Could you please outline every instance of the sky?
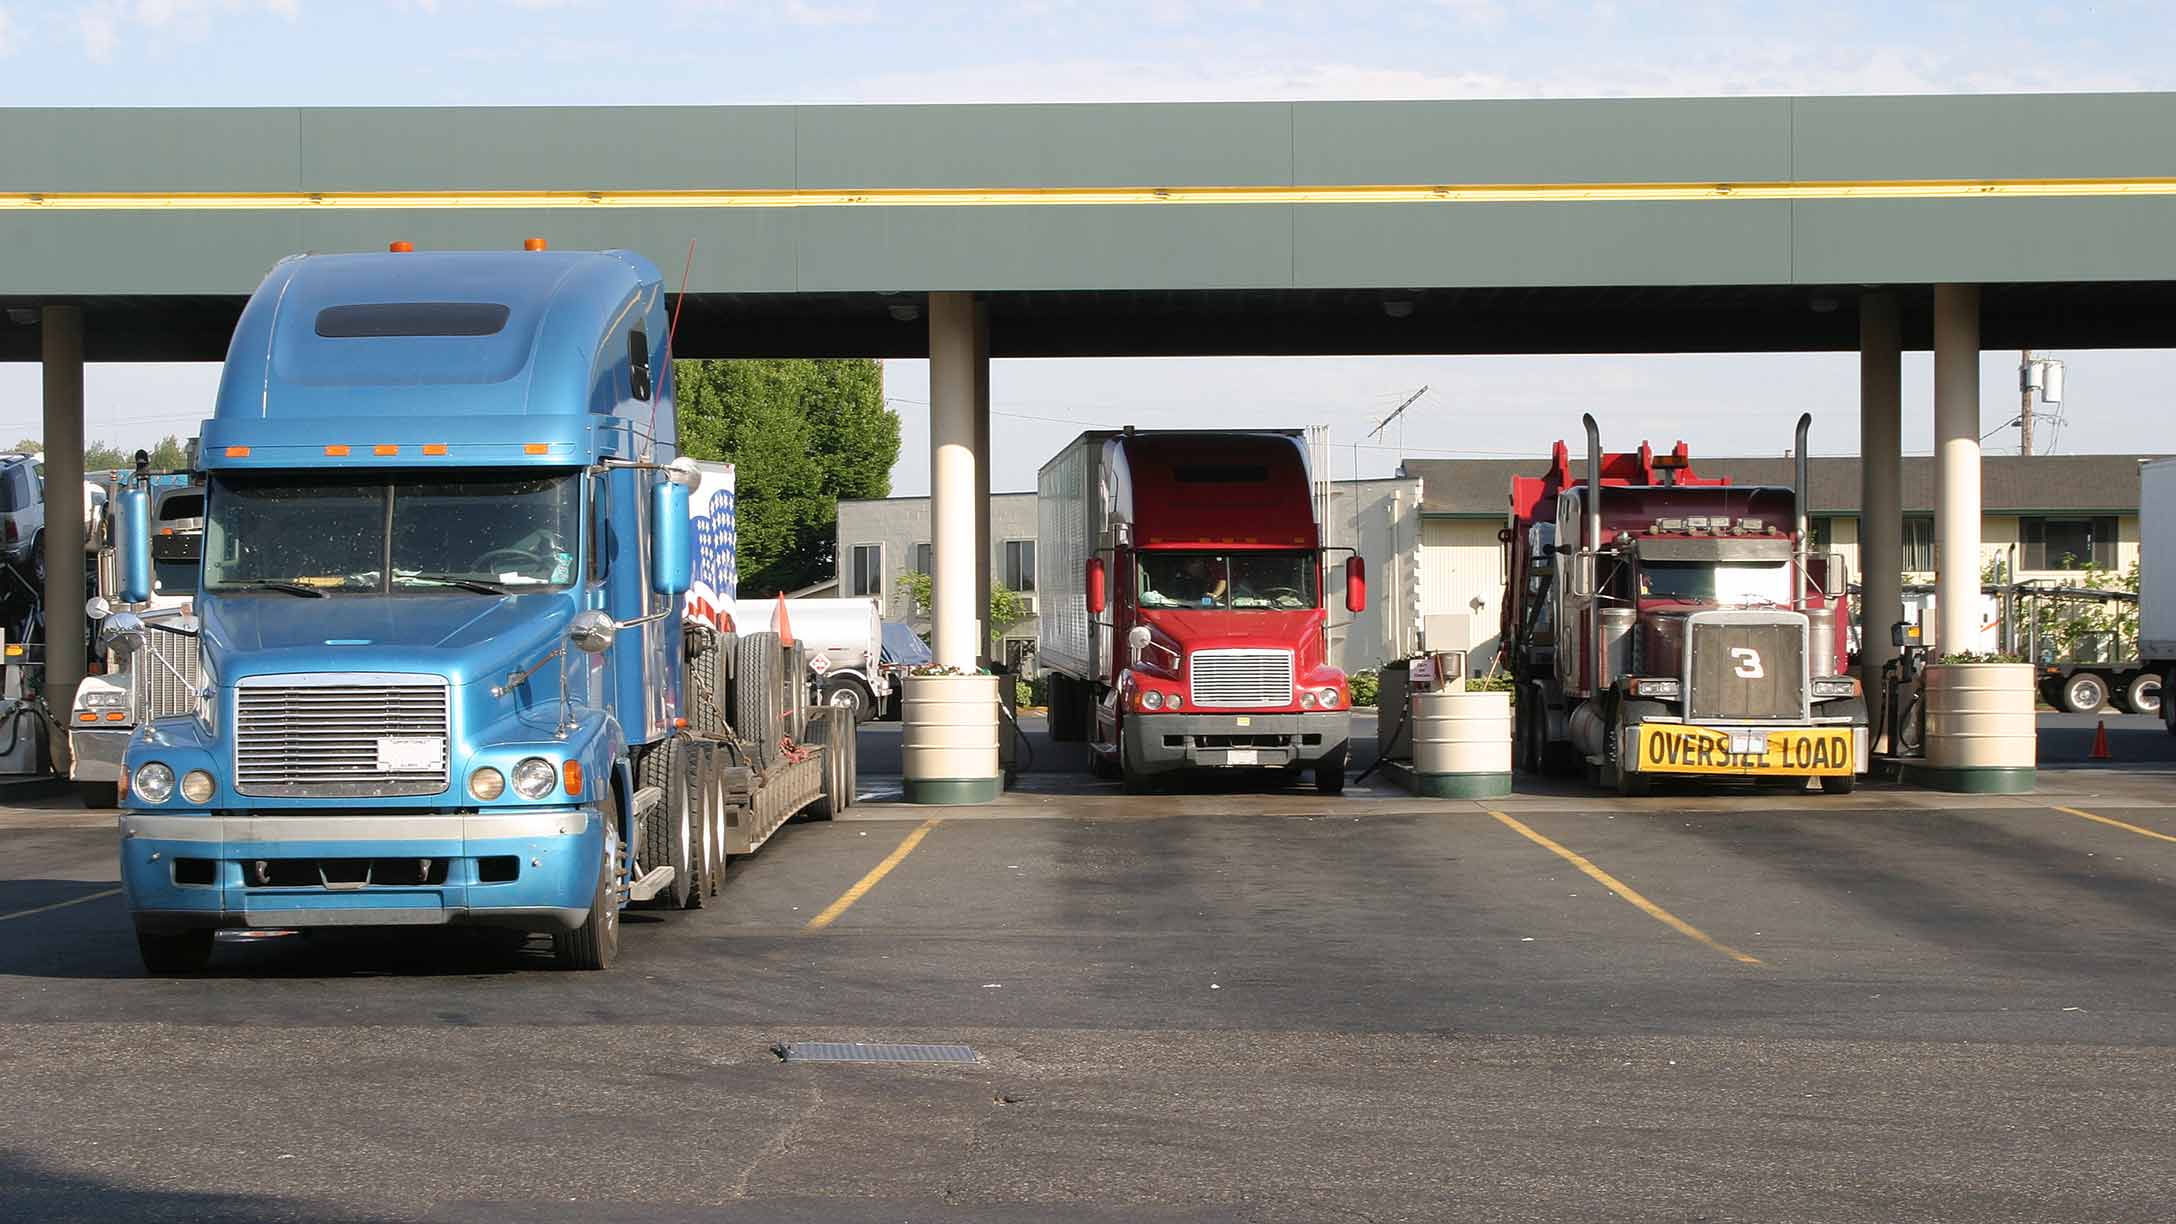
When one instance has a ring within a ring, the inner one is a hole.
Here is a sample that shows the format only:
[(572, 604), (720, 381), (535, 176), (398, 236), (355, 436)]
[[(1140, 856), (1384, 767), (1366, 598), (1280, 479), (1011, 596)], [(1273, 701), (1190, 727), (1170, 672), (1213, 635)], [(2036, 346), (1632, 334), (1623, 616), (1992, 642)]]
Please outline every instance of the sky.
[[(1730, 3), (1719, 0), (1355, 0), (1322, 4), (1243, 0), (1016, 0), (1012, 4), (817, 0), (0, 0), (0, 107), (1180, 101), (2176, 90), (2176, 10), (2162, 3)], [(1686, 439), (1697, 454), (1783, 454), (1797, 412), (1815, 412), (1815, 453), (1855, 451), (1857, 367), (1853, 354), (1551, 357), (1005, 360), (993, 365), (993, 487), (1030, 489), (1038, 466), (1078, 429), (1100, 425), (1329, 425), (1337, 475), (1390, 473), (1401, 456), (1539, 456), (1595, 409), (1611, 444)], [(2064, 453), (2176, 451), (2176, 431), (2161, 397), (2176, 380), (2176, 351), (2059, 351), (2070, 378), (2059, 429), (2041, 428), (2039, 449)], [(130, 447), (193, 431), (217, 386), (214, 366), (105, 365), (87, 371), (87, 437)], [(888, 361), (885, 380), (905, 438), (893, 490), (914, 495), (928, 489), (926, 362)], [(1990, 453), (2016, 450), (2016, 353), (1983, 358), (1983, 421)], [(0, 444), (39, 433), (37, 367), (0, 363)], [(1930, 358), (1905, 355), (1905, 450), (1923, 454), (1932, 446)], [(1369, 438), (1383, 414), (1425, 385), (1403, 422)]]

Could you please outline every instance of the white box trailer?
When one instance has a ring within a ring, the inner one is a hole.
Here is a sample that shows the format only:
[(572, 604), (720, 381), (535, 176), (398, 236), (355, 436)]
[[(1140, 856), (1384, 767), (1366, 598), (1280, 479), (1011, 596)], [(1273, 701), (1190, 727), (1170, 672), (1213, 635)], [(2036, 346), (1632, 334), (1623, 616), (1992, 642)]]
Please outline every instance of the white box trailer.
[[(2176, 512), (2176, 459), (2157, 459), (2140, 465), (2140, 514), (2141, 534), (2139, 637), (2139, 658), (2144, 667), (2160, 674), (2164, 693), (2176, 693), (2171, 684), (2171, 671), (2176, 669), (2176, 526), (2170, 519)], [(2176, 733), (2176, 701), (2161, 701), (2161, 714), (2172, 735)]]

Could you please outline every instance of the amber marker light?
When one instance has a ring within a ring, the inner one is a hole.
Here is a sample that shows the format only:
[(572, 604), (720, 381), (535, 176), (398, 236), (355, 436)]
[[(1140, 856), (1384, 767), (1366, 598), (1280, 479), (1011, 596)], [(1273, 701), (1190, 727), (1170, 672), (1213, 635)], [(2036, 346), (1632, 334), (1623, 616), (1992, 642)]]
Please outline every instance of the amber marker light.
[(532, 442), (524, 445), (524, 453), (530, 455), (544, 455), (549, 453), (550, 447), (548, 443), (538, 443)]
[(248, 457), (251, 452), (251, 448), (247, 446), (229, 446), (224, 449), (225, 456), (229, 458), (237, 458)]
[(448, 452), (447, 444), (423, 444), (422, 453), (427, 456), (445, 456)]
[(389, 243), (388, 249), (390, 253), (412, 253), (414, 249), (413, 243), (405, 240), (396, 240)]
[(577, 761), (569, 759), (563, 764), (563, 781), (568, 795), (572, 797), (580, 797), (583, 792), (584, 777), (581, 764)]
[(373, 454), (377, 456), (393, 456), (399, 454), (399, 446), (389, 444), (378, 444), (373, 447)]
[(523, 249), (530, 252), (540, 252), (548, 249), (547, 240), (541, 237), (529, 237), (524, 240)]
[(328, 444), (322, 449), (325, 455), (331, 457), (345, 457), (350, 454), (350, 446), (343, 444)]

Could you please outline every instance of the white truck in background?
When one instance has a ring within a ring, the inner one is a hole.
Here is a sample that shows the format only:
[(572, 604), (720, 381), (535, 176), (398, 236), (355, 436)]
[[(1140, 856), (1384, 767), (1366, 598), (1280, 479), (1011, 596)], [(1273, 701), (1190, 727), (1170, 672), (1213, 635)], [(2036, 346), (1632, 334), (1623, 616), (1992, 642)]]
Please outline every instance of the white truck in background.
[[(820, 692), (822, 704), (849, 710), (858, 724), (874, 718), (887, 706), (892, 689), (890, 677), (880, 666), (883, 642), (881, 617), (875, 598), (791, 598), (783, 600), (787, 623), (783, 628), (778, 622), (777, 600), (762, 615), (769, 617), (766, 627), (775, 632), (789, 629), (793, 640), (805, 647), (812, 687)], [(755, 612), (744, 603), (742, 611)]]
[[(2176, 459), (2149, 460), (2140, 466), (2141, 561), (2140, 566), (2139, 654), (2142, 665), (2161, 674), (2163, 694), (2176, 698), (2176, 684), (2172, 684), (2172, 671), (2176, 671), (2176, 520)], [(2160, 703), (2160, 713), (2170, 733), (2176, 735), (2176, 699), (2164, 698)]]

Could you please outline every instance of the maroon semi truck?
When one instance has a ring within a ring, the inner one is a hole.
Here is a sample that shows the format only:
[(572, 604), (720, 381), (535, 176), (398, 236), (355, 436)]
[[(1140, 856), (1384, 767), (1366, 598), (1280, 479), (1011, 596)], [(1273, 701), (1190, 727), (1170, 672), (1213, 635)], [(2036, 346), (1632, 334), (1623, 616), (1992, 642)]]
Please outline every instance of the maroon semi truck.
[(1740, 777), (1817, 778), (1825, 792), (1848, 793), (1868, 763), (1868, 703), (1847, 666), (1848, 595), (1841, 558), (1811, 555), (1805, 514), (1807, 415), (1797, 423), (1797, 489), (1740, 485), (1695, 474), (1684, 442), (1670, 452), (1602, 453), (1598, 424), (1585, 416), (1588, 449), (1586, 472), (1575, 479), (1565, 443), (1557, 443), (1546, 475), (1512, 480), (1501, 647), (1504, 665), (1517, 683), (1514, 758), (1521, 769), (1543, 773), (1576, 773), (1629, 794), (1647, 793), (1658, 778)]
[[(1327, 663), (1326, 567), (1301, 431), (1189, 432), (1124, 430), (1086, 432), (1042, 467), (1039, 479), (1039, 663), (1048, 673), (1051, 738), (1089, 744), (1091, 768), (1137, 791), (1160, 775), (1191, 769), (1311, 771), (1317, 788), (1333, 794), (1343, 788), (1351, 717), (1347, 676)], [(1342, 599), (1355, 612), (1366, 604), (1363, 566), (1354, 556), (1344, 565)]]

